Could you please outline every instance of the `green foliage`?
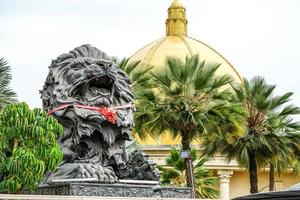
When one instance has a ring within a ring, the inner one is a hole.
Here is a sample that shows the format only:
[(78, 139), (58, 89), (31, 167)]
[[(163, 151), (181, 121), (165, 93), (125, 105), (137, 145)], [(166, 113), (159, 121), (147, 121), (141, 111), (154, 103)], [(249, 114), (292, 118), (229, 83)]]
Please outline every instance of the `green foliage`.
[[(217, 183), (217, 177), (213, 177), (212, 172), (204, 168), (204, 165), (208, 158), (201, 157), (203, 158), (198, 158), (196, 149), (192, 149), (190, 153), (193, 160), (193, 166), (195, 181), (196, 190), (196, 194), (198, 198), (217, 198), (218, 192), (214, 188)], [(166, 185), (177, 186), (182, 186), (180, 187), (186, 186), (186, 181), (185, 177), (186, 173), (185, 166), (185, 162), (184, 158), (180, 157), (180, 151), (175, 149), (171, 149), (171, 154), (166, 160), (166, 166), (159, 166), (161, 173), (162, 184)]]
[(17, 101), (16, 98), (16, 93), (12, 91), (9, 87), (10, 82), (12, 77), (11, 76), (10, 71), (10, 67), (6, 61), (3, 59), (5, 58), (1, 58), (0, 61), (0, 109), (1, 109), (7, 104), (13, 103)]
[(232, 80), (230, 76), (226, 75), (218, 76), (216, 72), (220, 65), (207, 63), (202, 61), (197, 56), (187, 57), (184, 63), (176, 58), (171, 57), (167, 58), (166, 66), (165, 70), (157, 71), (153, 72), (151, 81), (149, 87), (143, 89), (136, 93), (136, 100), (137, 111), (135, 114), (135, 128), (141, 137), (149, 135), (156, 137), (165, 131), (170, 131), (174, 137), (181, 136), (182, 140), (185, 144), (183, 148), (189, 148), (190, 141), (194, 139), (200, 139), (202, 136), (211, 134), (215, 132), (237, 132), (242, 128), (238, 126), (244, 118), (244, 112), (240, 104), (231, 102), (232, 94), (232, 90), (227, 89)]
[[(299, 123), (293, 122), (292, 116), (300, 113), (300, 108), (292, 105), (284, 105), (291, 100), (292, 93), (290, 92), (280, 96), (275, 96), (274, 93), (276, 86), (267, 84), (265, 80), (261, 77), (255, 77), (250, 81), (245, 79), (244, 83), (234, 88), (236, 95), (236, 100), (243, 104), (248, 114), (247, 120), (245, 126), (246, 128), (243, 135), (221, 134), (215, 134), (209, 138), (206, 138), (203, 144), (205, 154), (211, 156), (217, 153), (220, 153), (226, 156), (228, 160), (237, 159), (243, 167), (250, 168), (254, 165), (261, 167), (267, 166), (271, 163), (277, 168), (278, 172), (287, 167), (293, 165), (292, 163), (295, 162), (295, 150), (299, 140), (300, 135)], [(255, 161), (254, 163), (250, 161), (250, 156), (254, 157)], [(253, 176), (257, 176), (256, 172)]]
[[(129, 77), (131, 81), (131, 85), (133, 89), (134, 93), (140, 89), (144, 88), (148, 86), (148, 82), (150, 78), (149, 73), (148, 73), (153, 67), (146, 65), (141, 63), (141, 61), (136, 61), (130, 62), (130, 59), (128, 58), (124, 58), (120, 60), (119, 61), (116, 57), (114, 60), (116, 61), (119, 66)], [(139, 69), (137, 69), (138, 67), (139, 65)]]
[(211, 155), (217, 152), (222, 153), (227, 155), (229, 160), (236, 158), (245, 166), (249, 166), (248, 159), (248, 150), (254, 151), (258, 153), (257, 156), (262, 158), (260, 163), (266, 162), (266, 156), (270, 156), (270, 153), (285, 149), (287, 148), (278, 148), (286, 145), (286, 136), (290, 133), (297, 131), (298, 123), (292, 123), (290, 116), (299, 113), (299, 108), (291, 105), (283, 106), (288, 101), (292, 93), (288, 93), (281, 96), (272, 97), (275, 87), (274, 85), (268, 85), (262, 77), (255, 77), (250, 82), (245, 79), (244, 83), (233, 89), (235, 89), (237, 101), (240, 101), (244, 106), (248, 114), (244, 134), (240, 135), (233, 135), (227, 134), (219, 135), (215, 135), (204, 143), (205, 149), (205, 153)]
[(0, 173), (3, 177), (0, 183), (0, 191), (9, 192), (19, 192), (25, 189), (28, 190), (34, 190), (36, 186), (42, 179), (46, 171), (49, 170), (53, 171), (62, 159), (62, 154), (57, 143), (57, 137), (63, 133), (63, 128), (54, 118), (50, 117), (43, 111), (39, 109), (30, 110), (26, 103), (18, 103), (5, 106), (0, 115)]

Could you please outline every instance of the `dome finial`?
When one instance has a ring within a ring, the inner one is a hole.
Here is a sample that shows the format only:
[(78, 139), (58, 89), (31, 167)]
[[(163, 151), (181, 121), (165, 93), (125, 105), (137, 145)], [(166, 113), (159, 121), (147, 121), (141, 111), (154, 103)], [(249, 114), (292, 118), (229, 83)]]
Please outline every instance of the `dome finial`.
[(166, 35), (169, 36), (187, 36), (187, 25), (186, 12), (185, 8), (180, 1), (181, 0), (174, 0), (171, 4), (168, 10), (168, 18), (166, 21)]
[(179, 7), (183, 7), (182, 2), (181, 4), (180, 0), (174, 0), (171, 5), (170, 7), (174, 8)]

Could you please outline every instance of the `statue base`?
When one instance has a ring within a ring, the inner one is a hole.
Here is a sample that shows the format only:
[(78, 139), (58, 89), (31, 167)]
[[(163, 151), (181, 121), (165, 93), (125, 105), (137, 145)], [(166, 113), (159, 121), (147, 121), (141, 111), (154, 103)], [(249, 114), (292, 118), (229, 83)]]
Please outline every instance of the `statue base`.
[(161, 187), (160, 185), (140, 184), (130, 184), (118, 183), (112, 184), (90, 183), (58, 183), (50, 185), (37, 187), (39, 188), (34, 194), (45, 195), (61, 195), (70, 196), (68, 195), (77, 196), (90, 196), (113, 197), (149, 197), (172, 198), (192, 198), (192, 189), (190, 188)]

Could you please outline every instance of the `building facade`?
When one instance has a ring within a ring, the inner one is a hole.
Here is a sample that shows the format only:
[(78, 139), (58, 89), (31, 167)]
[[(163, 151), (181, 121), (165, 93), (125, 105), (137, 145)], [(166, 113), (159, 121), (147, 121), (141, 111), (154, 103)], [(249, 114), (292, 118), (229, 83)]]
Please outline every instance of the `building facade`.
[[(232, 76), (236, 82), (240, 83), (242, 82), (242, 78), (234, 67), (223, 56), (210, 46), (198, 40), (188, 36), (188, 27), (187, 29), (188, 22), (186, 18), (186, 9), (179, 0), (174, 0), (168, 9), (168, 16), (166, 22), (166, 35), (145, 46), (136, 52), (130, 59), (130, 61), (141, 61), (140, 65), (137, 68), (138, 71), (144, 65), (149, 65), (154, 66), (153, 71), (159, 71), (164, 68), (164, 64), (167, 57), (170, 56), (176, 57), (184, 60), (186, 56), (198, 54), (200, 58), (209, 62), (222, 63), (216, 74), (228, 74)], [(210, 161), (206, 163), (206, 167), (214, 171), (215, 176), (219, 176), (219, 181), (220, 199), (227, 199), (249, 194), (249, 176), (245, 169), (241, 168), (236, 161), (228, 163), (222, 155), (213, 157)], [(171, 148), (180, 144), (180, 138), (173, 138), (166, 132), (157, 139), (149, 137), (143, 140), (136, 138), (138, 142), (143, 148), (143, 149), (158, 165), (164, 165), (165, 158), (170, 154)], [(276, 177), (276, 190), (280, 190), (285, 189), (294, 184), (300, 182), (300, 178), (291, 171), (287, 171)], [(264, 192), (268, 191), (268, 169), (259, 172), (259, 190)], [(193, 142), (194, 145), (200, 145), (196, 142)]]

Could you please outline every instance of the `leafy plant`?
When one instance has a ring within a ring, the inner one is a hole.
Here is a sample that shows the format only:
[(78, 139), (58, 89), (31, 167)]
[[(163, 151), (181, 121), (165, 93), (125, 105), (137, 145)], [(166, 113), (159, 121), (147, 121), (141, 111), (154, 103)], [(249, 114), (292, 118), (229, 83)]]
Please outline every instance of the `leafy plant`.
[[(193, 168), (195, 180), (196, 196), (199, 198), (217, 198), (218, 194), (218, 191), (214, 189), (218, 181), (217, 177), (213, 176), (211, 171), (205, 168), (204, 165), (208, 159), (204, 157), (200, 158), (197, 155), (197, 151), (193, 148), (190, 153), (193, 161)], [(166, 166), (159, 166), (161, 173), (162, 184), (167, 185), (185, 187), (183, 186), (187, 186), (186, 179), (185, 160), (180, 155), (180, 151), (175, 149), (171, 149), (171, 154), (166, 160)]]
[(16, 192), (20, 192), (23, 190), (34, 190), (36, 186), (42, 179), (47, 170), (54, 170), (62, 158), (62, 154), (57, 143), (57, 137), (63, 133), (63, 127), (53, 118), (48, 116), (45, 112), (38, 108), (30, 110), (26, 103), (18, 103), (5, 106), (0, 115), (0, 173), (2, 177), (0, 177), (0, 191), (13, 193)]

